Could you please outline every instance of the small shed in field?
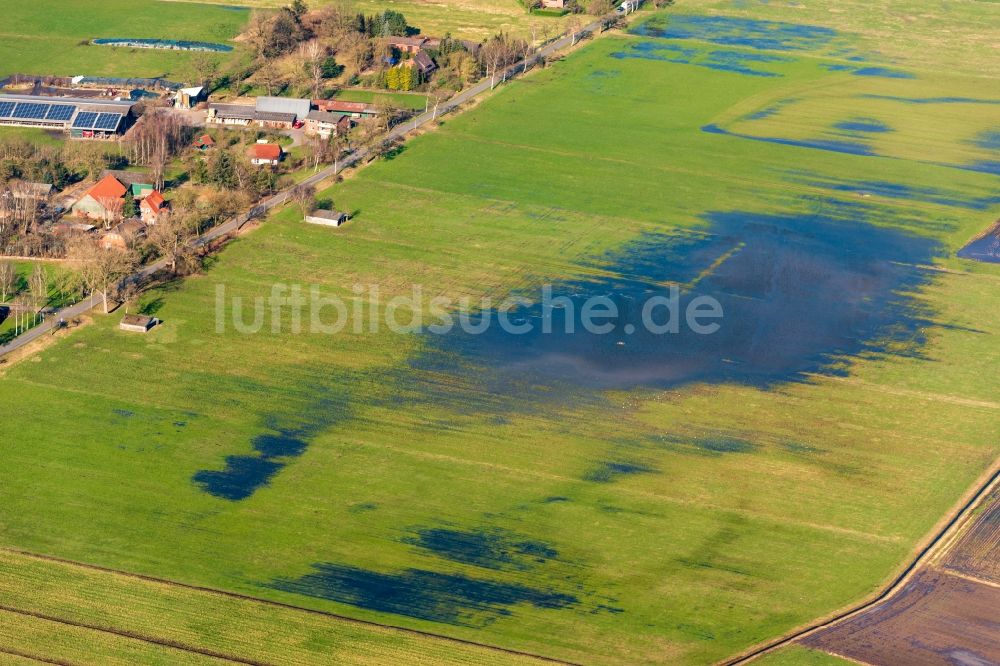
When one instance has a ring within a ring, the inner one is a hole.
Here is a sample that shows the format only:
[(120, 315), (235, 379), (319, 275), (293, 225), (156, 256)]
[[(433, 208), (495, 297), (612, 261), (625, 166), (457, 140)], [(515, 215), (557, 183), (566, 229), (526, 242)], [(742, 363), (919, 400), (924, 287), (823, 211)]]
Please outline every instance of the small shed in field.
[(329, 210), (316, 210), (304, 217), (305, 221), (309, 223), (327, 226), (338, 227), (348, 220), (348, 215), (342, 212)]
[(125, 314), (120, 323), (120, 329), (125, 331), (141, 333), (146, 333), (159, 322), (157, 319), (149, 316), (136, 314)]

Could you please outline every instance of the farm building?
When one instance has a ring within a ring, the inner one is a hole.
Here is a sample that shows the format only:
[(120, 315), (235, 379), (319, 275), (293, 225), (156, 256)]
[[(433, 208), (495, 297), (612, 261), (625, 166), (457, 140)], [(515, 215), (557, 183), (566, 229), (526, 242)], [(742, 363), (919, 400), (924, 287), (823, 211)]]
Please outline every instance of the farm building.
[(289, 115), (294, 115), (296, 119), (304, 119), (308, 114), (311, 109), (311, 102), (307, 99), (272, 97), (258, 97), (256, 100), (256, 109), (258, 113), (275, 113)]
[(422, 49), (426, 47), (428, 39), (423, 37), (391, 37), (388, 41), (388, 45), (402, 53), (415, 54)]
[(349, 114), (352, 118), (373, 117), (379, 114), (378, 108), (373, 105), (360, 102), (354, 102), (334, 100), (313, 100), (313, 105), (320, 111)]
[(542, 0), (542, 7), (550, 9), (565, 9), (565, 0)]
[(130, 101), (99, 100), (58, 97), (0, 94), (0, 125), (32, 127), (68, 132), (73, 138), (87, 138), (104, 139), (123, 134), (135, 121), (134, 109), (135, 103)]
[(109, 222), (120, 219), (125, 197), (129, 189), (115, 177), (111, 175), (106, 175), (86, 192), (71, 208), (74, 215), (81, 217)]
[(181, 109), (192, 109), (200, 103), (206, 101), (208, 97), (207, 90), (203, 87), (192, 87), (179, 89), (174, 97), (175, 107)]
[(169, 207), (162, 194), (158, 190), (153, 190), (141, 200), (139, 208), (142, 222), (148, 225), (155, 224), (161, 215)]
[(312, 111), (306, 116), (305, 123), (305, 132), (310, 135), (315, 135), (327, 140), (330, 136), (342, 136), (350, 130), (351, 126), (351, 120), (348, 114), (319, 111)]
[(254, 123), (256, 119), (256, 111), (255, 107), (244, 104), (210, 104), (207, 116), (207, 122), (225, 125), (247, 127)]
[(304, 99), (268, 97), (256, 98), (255, 106), (240, 104), (210, 104), (207, 121), (212, 123), (247, 127), (253, 125), (273, 129), (291, 129), (300, 121), (304, 120), (311, 110), (310, 100)]
[(129, 219), (121, 222), (105, 233), (100, 240), (100, 245), (103, 249), (110, 250), (118, 250), (123, 251), (133, 246), (137, 239), (143, 235), (145, 231), (145, 225), (137, 219)]
[(280, 145), (265, 143), (258, 143), (249, 147), (247, 153), (251, 163), (257, 166), (278, 166), (282, 158), (283, 153)]
[(297, 121), (297, 117), (294, 113), (274, 112), (258, 111), (255, 113), (255, 121), (258, 126), (270, 129), (292, 129)]
[(348, 220), (348, 215), (342, 212), (327, 210), (317, 210), (303, 217), (307, 223), (327, 226), (338, 227)]

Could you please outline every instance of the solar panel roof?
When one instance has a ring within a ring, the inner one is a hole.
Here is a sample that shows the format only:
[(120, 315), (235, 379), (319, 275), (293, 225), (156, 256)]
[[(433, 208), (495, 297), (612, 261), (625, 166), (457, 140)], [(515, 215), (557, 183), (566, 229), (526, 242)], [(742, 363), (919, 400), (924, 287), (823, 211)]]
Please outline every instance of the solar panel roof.
[(18, 103), (15, 107), (12, 116), (16, 118), (31, 120), (38, 119), (44, 119), (50, 105), (46, 104), (28, 103)]
[(94, 129), (113, 130), (117, 127), (121, 120), (122, 116), (118, 114), (106, 114), (102, 113), (98, 117), (94, 125)]
[(73, 125), (73, 128), (78, 129), (89, 129), (93, 128), (94, 124), (97, 120), (99, 114), (92, 112), (84, 112), (82, 111), (78, 113)]
[(53, 104), (46, 115), (46, 119), (49, 120), (65, 121), (71, 118), (77, 107), (72, 105), (59, 105)]

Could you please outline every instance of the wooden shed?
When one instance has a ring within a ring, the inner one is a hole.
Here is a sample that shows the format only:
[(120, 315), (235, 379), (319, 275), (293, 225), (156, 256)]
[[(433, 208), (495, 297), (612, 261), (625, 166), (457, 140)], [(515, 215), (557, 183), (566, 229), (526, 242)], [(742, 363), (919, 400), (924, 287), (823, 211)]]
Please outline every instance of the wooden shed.
[(305, 221), (309, 223), (327, 226), (339, 227), (348, 220), (348, 215), (342, 212), (329, 210), (316, 210), (304, 217)]

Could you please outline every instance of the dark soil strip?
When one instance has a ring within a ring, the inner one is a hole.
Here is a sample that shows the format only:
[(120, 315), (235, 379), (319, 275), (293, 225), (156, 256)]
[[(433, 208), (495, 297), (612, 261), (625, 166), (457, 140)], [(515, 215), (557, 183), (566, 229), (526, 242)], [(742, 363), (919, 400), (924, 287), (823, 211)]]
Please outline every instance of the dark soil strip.
[[(321, 616), (359, 625), (402, 632), (408, 634), (475, 647), (495, 652), (534, 659), (542, 662), (572, 666), (582, 666), (578, 663), (518, 650), (491, 645), (466, 639), (451, 637), (422, 630), (364, 620), (326, 611), (309, 608), (234, 592), (179, 582), (115, 569), (17, 549), (0, 547), (1, 551), (41, 560), (117, 575), (128, 578), (245, 601)], [(228, 656), (222, 656), (186, 647), (179, 648), (242, 663), (255, 665), (259, 663)], [(172, 647), (172, 643), (140, 638)], [(29, 614), (15, 609), (9, 609), (13, 612)], [(122, 636), (133, 637), (126, 633), (121, 633)]]
[(925, 560), (949, 534), (953, 527), (970, 514), (988, 495), (1000, 478), (1000, 470), (997, 470), (977, 489), (973, 495), (949, 520), (896, 578), (875, 598), (824, 621), (813, 624), (792, 634), (747, 652), (735, 658), (722, 662), (720, 666), (736, 666), (745, 664), (762, 655), (788, 645), (800, 639), (841, 622), (881, 603), (898, 592), (911, 575), (923, 564)]
[(76, 666), (72, 663), (59, 660), (54, 660), (6, 648), (0, 648), (0, 654), (5, 654), (40, 663), (49, 664), (53, 664), (59, 666)]
[[(178, 650), (250, 666), (270, 666), (264, 662), (247, 660), (234, 656), (190, 646), (168, 639), (161, 639), (147, 636), (126, 630), (120, 630), (77, 622), (43, 614), (11, 607), (4, 605), (0, 605), (0, 610), (24, 616), (60, 624), (114, 635), (147, 643)], [(63, 663), (61, 662), (48, 662), (52, 663)]]

